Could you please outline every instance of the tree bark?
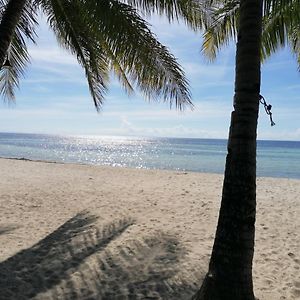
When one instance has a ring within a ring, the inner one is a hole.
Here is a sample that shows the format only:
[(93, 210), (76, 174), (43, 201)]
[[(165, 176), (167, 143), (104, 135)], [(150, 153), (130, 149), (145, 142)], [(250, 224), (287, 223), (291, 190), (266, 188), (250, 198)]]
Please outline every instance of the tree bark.
[(7, 56), (7, 53), (11, 42), (15, 32), (17, 26), (20, 20), (21, 15), (26, 3), (26, 0), (10, 0), (7, 5), (3, 14), (2, 17), (0, 25), (0, 70), (3, 65)]
[(262, 23), (262, 0), (241, 0), (238, 40), (236, 55), (236, 70), (234, 104), (234, 111), (232, 112), (224, 179), (221, 205), (217, 229), (208, 272), (200, 289), (192, 299), (197, 300), (254, 300), (252, 273), (252, 264), (254, 249), (256, 202), (256, 147), (257, 125), (259, 106), (260, 82), (260, 58)]

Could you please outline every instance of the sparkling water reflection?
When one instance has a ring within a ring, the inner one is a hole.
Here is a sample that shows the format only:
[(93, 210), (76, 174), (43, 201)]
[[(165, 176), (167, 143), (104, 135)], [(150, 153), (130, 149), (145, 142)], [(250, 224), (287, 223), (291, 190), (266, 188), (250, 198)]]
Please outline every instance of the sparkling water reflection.
[[(10, 158), (23, 158), (37, 160), (112, 166), (139, 168), (181, 170), (201, 172), (224, 173), (226, 151), (226, 140), (206, 139), (157, 138), (119, 137), (83, 136), (64, 136), (24, 134), (0, 133), (0, 156)], [(266, 141), (258, 141), (258, 176), (264, 176), (281, 177), (300, 178), (300, 142)]]

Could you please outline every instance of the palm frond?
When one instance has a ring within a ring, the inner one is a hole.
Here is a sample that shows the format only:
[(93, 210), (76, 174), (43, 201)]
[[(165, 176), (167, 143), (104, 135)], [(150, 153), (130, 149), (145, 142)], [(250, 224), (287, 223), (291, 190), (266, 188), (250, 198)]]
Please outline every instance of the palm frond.
[(208, 0), (123, 0), (122, 2), (131, 6), (139, 10), (142, 14), (147, 15), (151, 15), (155, 13), (161, 15), (167, 16), (169, 21), (174, 21), (183, 20), (191, 28), (195, 30), (203, 27), (205, 23), (206, 18), (206, 14), (207, 4)]
[[(34, 43), (35, 43), (36, 33), (35, 29), (38, 24), (37, 19), (37, 14), (38, 8), (34, 0), (27, 0), (25, 3), (24, 8), (22, 9), (19, 21), (17, 24), (15, 34), (21, 35), (27, 38), (33, 42)], [(1, 0), (0, 3), (0, 19), (2, 19), (2, 17), (7, 7), (9, 0)]]
[(15, 71), (16, 70), (5, 68), (1, 70), (0, 75), (0, 92), (3, 97), (4, 101), (13, 102), (15, 99), (15, 87), (18, 86), (18, 78)]
[(39, 1), (44, 12), (47, 15), (50, 26), (54, 31), (59, 43), (77, 57), (77, 59), (80, 64), (85, 70), (90, 92), (97, 110), (101, 107), (107, 87), (109, 68), (109, 64), (107, 59), (99, 49), (98, 45), (90, 31), (85, 19), (83, 18), (84, 14), (81, 9), (84, 3), (82, 1), (52, 0)]
[[(27, 1), (24, 8), (21, 13), (20, 20), (16, 27), (15, 32), (13, 36), (8, 49), (7, 56), (11, 65), (11, 68), (2, 68), (0, 72), (0, 93), (3, 97), (5, 101), (14, 101), (15, 97), (15, 91), (19, 86), (19, 81), (20, 77), (24, 75), (25, 69), (30, 60), (26, 45), (25, 38), (30, 39), (33, 43), (36, 37), (35, 28), (37, 24), (36, 15), (36, 11), (32, 2), (31, 1)], [(8, 1), (2, 0), (0, 3), (0, 15), (2, 16), (6, 8)]]
[(296, 57), (298, 65), (298, 69), (300, 72), (300, 23), (298, 23), (298, 24), (291, 28), (290, 29), (288, 33), (289, 35), (289, 44), (292, 51)]
[(105, 51), (106, 55), (110, 60), (111, 69), (117, 77), (120, 83), (129, 96), (130, 95), (134, 93), (134, 88), (130, 82), (130, 81), (123, 67), (120, 62), (120, 61), (111, 50), (105, 41), (102, 41), (101, 44), (102, 49)]
[(290, 6), (292, 3), (296, 3), (297, 0), (264, 0), (263, 5), (263, 15), (265, 16), (281, 11), (285, 10), (285, 8)]
[[(279, 49), (289, 44), (295, 53), (299, 50), (298, 46), (297, 30), (295, 29), (300, 22), (300, 11), (298, 8), (298, 0), (264, 0), (264, 14), (261, 56), (263, 61), (268, 57)], [(211, 22), (206, 28), (204, 35), (204, 39), (202, 47), (202, 51), (206, 57), (211, 60), (215, 59), (218, 52), (223, 45), (227, 45), (230, 40), (235, 40), (237, 35), (238, 25), (238, 15), (239, 1), (231, 0), (225, 2), (214, 0), (212, 3)]]
[(37, 19), (38, 7), (33, 0), (27, 0), (26, 4), (23, 11), (22, 12), (20, 21), (17, 27), (19, 32), (32, 42), (35, 43), (35, 40), (37, 36), (36, 33), (35, 28), (37, 27), (38, 23)]
[(85, 3), (86, 13), (86, 22), (95, 35), (95, 39), (99, 41), (99, 48), (111, 57), (108, 53), (112, 53), (118, 64), (129, 79), (132, 86), (137, 86), (150, 99), (157, 99), (162, 98), (171, 104), (174, 100), (177, 108), (183, 108), (185, 104), (191, 105), (190, 96), (188, 89), (188, 85), (183, 72), (176, 60), (169, 52), (167, 48), (160, 44), (150, 30), (148, 25), (137, 13), (135, 9), (128, 5), (115, 0), (111, 1), (102, 1)]
[(228, 1), (220, 3), (214, 2), (214, 4), (211, 8), (210, 15), (210, 22), (207, 24), (205, 32), (203, 36), (202, 53), (210, 60), (214, 60), (222, 46), (227, 45), (231, 39), (236, 39), (237, 33), (238, 19), (239, 1), (233, 0), (235, 1)]
[(292, 43), (293, 45), (293, 41), (288, 41), (295, 38), (297, 30), (296, 29), (300, 23), (300, 10), (296, 7), (298, 6), (297, 1), (290, 1), (286, 0), (284, 7), (281, 2), (276, 6), (272, 6), (273, 10), (269, 9), (268, 14), (264, 18), (263, 26), (262, 45), (262, 58), (265, 59), (275, 52), (276, 50)]
[(0, 93), (4, 98), (5, 101), (14, 101), (15, 97), (15, 91), (19, 86), (19, 78), (24, 75), (24, 70), (26, 66), (30, 61), (29, 56), (25, 42), (22, 37), (21, 33), (17, 31), (17, 32), (12, 41), (11, 44), (8, 57), (11, 67), (9, 68), (2, 68), (0, 72)]

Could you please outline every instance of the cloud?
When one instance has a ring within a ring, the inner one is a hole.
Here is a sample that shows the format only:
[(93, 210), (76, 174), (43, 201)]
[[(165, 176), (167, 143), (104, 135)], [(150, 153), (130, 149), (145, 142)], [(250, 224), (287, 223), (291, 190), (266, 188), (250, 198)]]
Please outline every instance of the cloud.
[(107, 131), (111, 134), (113, 132), (115, 134), (128, 135), (160, 137), (183, 137), (206, 138), (227, 138), (227, 131), (217, 130), (210, 130), (197, 128), (193, 128), (180, 124), (175, 126), (165, 127), (143, 127), (135, 126), (130, 122), (123, 119), (120, 129)]
[(40, 47), (36, 46), (38, 47), (30, 47), (28, 51), (31, 57), (33, 63), (46, 63), (53, 64), (66, 65), (73, 66), (78, 64), (78, 63), (75, 57), (60, 48), (56, 47), (50, 47), (44, 48)]
[(295, 84), (293, 85), (289, 85), (285, 87), (287, 90), (298, 90), (299, 92), (300, 88), (300, 84)]
[(259, 130), (258, 133), (258, 139), (276, 140), (295, 141), (300, 141), (300, 128), (298, 128), (294, 130), (270, 130), (263, 129), (265, 130)]
[(121, 124), (120, 128), (123, 129), (128, 130), (130, 132), (135, 131), (134, 127), (133, 127), (132, 123), (129, 122), (127, 118), (123, 116), (122, 118), (121, 116)]
[(293, 64), (296, 66), (295, 61), (290, 59), (286, 60), (275, 61), (268, 58), (264, 64), (262, 64), (262, 72), (267, 71), (276, 71), (281, 70), (284, 68)]
[(188, 77), (188, 78), (193, 79), (203, 80), (203, 83), (200, 84), (204, 84), (211, 83), (211, 80), (213, 80), (213, 83), (218, 84), (218, 81), (223, 78), (229, 73), (233, 74), (234, 67), (225, 64), (221, 65), (208, 65), (190, 62), (186, 62), (182, 64), (186, 73)]
[(44, 86), (48, 84), (59, 83), (74, 83), (84, 85), (86, 85), (86, 80), (84, 76), (84, 72), (78, 63), (75, 57), (63, 50), (58, 47), (52, 46), (44, 46), (42, 47), (36, 46), (29, 47), (29, 51), (31, 58), (31, 63), (28, 69), (25, 79), (22, 80), (22, 83), (27, 84), (41, 84), (39, 88), (41, 90)]
[(140, 104), (138, 108), (131, 108), (127, 105), (125, 109), (123, 106), (118, 107), (117, 105), (113, 105), (113, 110), (108, 106), (106, 111), (103, 112), (103, 115), (111, 117), (117, 117), (121, 115), (124, 116), (140, 120), (159, 120), (157, 119), (165, 120), (167, 119), (172, 120), (195, 119), (193, 118), (200, 119), (227, 117), (232, 109), (232, 101), (222, 102), (215, 98), (212, 98), (204, 101), (195, 101), (195, 109), (193, 110), (180, 111), (173, 109), (174, 110), (166, 109), (162, 108), (154, 103), (150, 105), (151, 104)]

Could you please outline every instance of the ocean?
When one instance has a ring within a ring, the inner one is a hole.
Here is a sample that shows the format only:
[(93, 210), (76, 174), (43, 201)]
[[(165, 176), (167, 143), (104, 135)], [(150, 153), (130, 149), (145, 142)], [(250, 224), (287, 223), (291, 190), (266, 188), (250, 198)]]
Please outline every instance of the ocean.
[[(33, 134), (7, 133), (0, 133), (0, 157), (60, 162), (138, 168), (188, 171), (214, 173), (224, 173), (227, 140), (219, 139), (169, 138), (161, 138), (84, 136), (68, 136)], [(292, 141), (258, 141), (257, 156), (257, 175), (265, 177), (279, 177), (300, 179), (300, 142)]]

